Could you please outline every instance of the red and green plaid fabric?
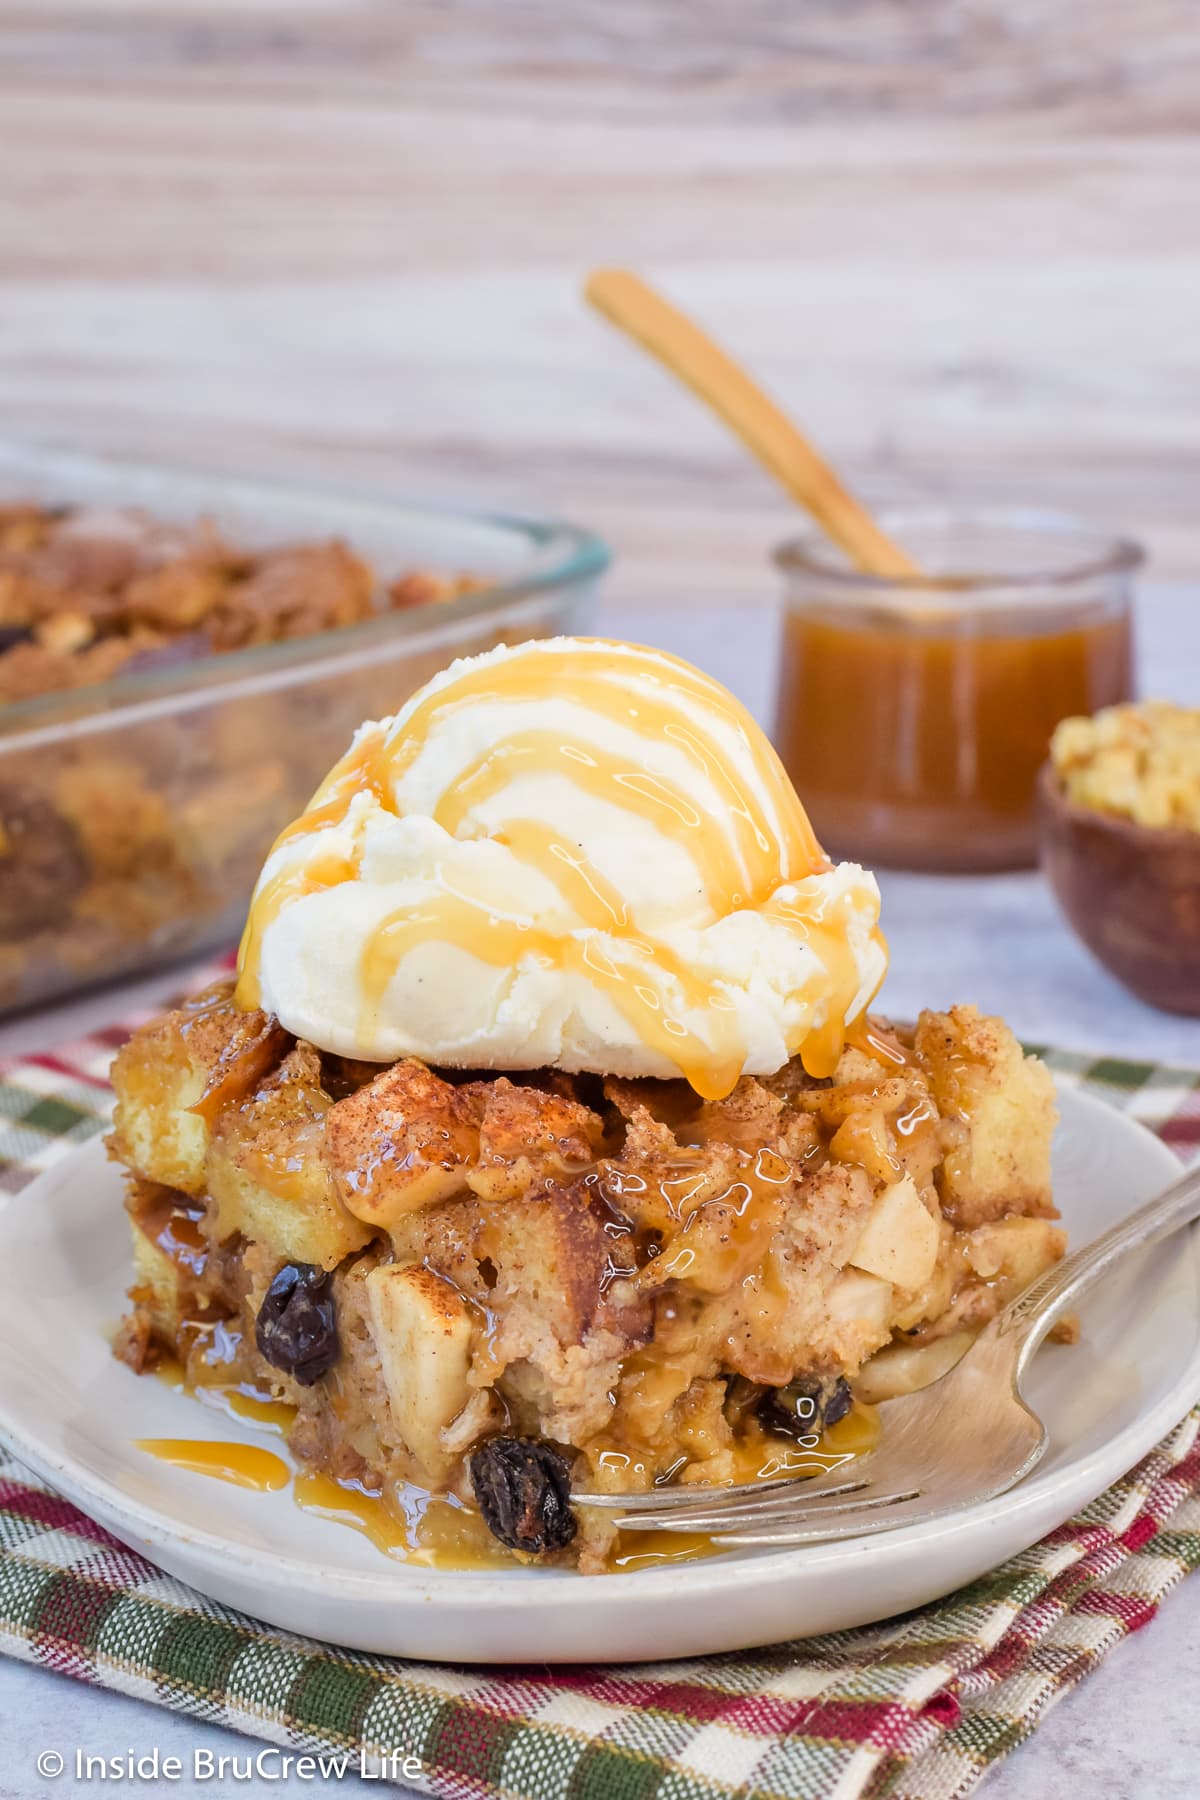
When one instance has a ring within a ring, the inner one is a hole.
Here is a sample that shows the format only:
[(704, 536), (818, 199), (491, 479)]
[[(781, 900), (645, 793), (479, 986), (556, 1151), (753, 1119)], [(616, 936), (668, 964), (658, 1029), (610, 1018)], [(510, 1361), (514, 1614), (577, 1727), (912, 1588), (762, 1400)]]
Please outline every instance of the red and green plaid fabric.
[[(454, 1800), (777, 1800), (955, 1800), (1036, 1729), (1039, 1720), (1128, 1634), (1150, 1623), (1163, 1597), (1200, 1563), (1200, 1407), (1142, 1463), (1061, 1529), (972, 1586), (898, 1620), (758, 1651), (652, 1666), (504, 1670), (435, 1666), (354, 1653), (278, 1631), (208, 1600), (165, 1575), (46, 1488), (0, 1448), (0, 1651), (301, 1751), (348, 1756), (350, 1769), (418, 1785)], [(106, 1122), (108, 1060), (129, 1024), (41, 1057), (0, 1065), (0, 1203), (20, 1205), (20, 1188)], [(1081, 1082), (1156, 1131), (1187, 1157), (1200, 1153), (1200, 1073), (1042, 1051), (1064, 1080)]]

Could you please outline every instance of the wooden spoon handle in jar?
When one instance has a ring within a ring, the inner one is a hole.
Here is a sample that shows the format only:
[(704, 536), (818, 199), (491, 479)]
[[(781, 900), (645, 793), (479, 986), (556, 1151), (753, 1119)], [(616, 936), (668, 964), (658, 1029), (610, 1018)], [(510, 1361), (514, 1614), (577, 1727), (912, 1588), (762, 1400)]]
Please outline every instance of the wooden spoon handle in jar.
[(854, 565), (864, 572), (890, 578), (920, 576), (920, 568), (883, 531), (843, 485), (832, 468), (740, 366), (733, 362), (705, 333), (634, 274), (617, 268), (594, 271), (585, 284), (585, 297), (601, 313), (652, 354), (717, 413), (763, 465), (843, 550)]

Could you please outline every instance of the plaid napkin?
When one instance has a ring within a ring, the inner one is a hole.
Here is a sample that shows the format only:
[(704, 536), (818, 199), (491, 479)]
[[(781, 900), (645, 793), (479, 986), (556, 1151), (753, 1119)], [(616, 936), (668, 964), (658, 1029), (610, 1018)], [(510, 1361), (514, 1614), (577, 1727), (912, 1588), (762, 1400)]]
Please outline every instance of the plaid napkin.
[[(208, 1600), (158, 1571), (44, 1486), (0, 1447), (0, 1651), (245, 1732), (270, 1743), (347, 1759), (347, 1767), (461, 1800), (813, 1800), (956, 1800), (1035, 1729), (1040, 1719), (1127, 1635), (1151, 1621), (1164, 1595), (1200, 1563), (1200, 1407), (1141, 1464), (1053, 1535), (966, 1589), (894, 1621), (754, 1652), (652, 1666), (510, 1670), (439, 1667), (349, 1652), (276, 1630)], [(104, 1126), (108, 1060), (132, 1021), (22, 1063), (0, 1063), (0, 1187), (14, 1196), (33, 1176)], [(1063, 1080), (1081, 1083), (1148, 1125), (1186, 1157), (1200, 1155), (1200, 1074), (1041, 1050)]]

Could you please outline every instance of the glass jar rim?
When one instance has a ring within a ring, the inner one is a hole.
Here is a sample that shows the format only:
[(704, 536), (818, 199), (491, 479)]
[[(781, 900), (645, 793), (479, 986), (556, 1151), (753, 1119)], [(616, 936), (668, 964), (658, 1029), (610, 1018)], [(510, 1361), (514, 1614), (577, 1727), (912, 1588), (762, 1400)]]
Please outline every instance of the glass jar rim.
[(1001, 602), (1005, 597), (1028, 604), (1043, 596), (1048, 604), (1062, 604), (1079, 585), (1106, 576), (1128, 574), (1144, 565), (1146, 549), (1132, 537), (1105, 533), (1078, 516), (1052, 510), (1017, 506), (924, 506), (887, 507), (876, 514), (879, 523), (903, 544), (907, 529), (915, 535), (922, 527), (971, 527), (1007, 531), (1030, 540), (1056, 532), (1080, 541), (1080, 560), (1042, 570), (926, 573), (900, 576), (873, 575), (837, 558), (840, 554), (817, 526), (785, 541), (772, 552), (772, 559), (786, 573), (816, 577), (847, 599), (859, 598), (876, 606), (891, 598), (920, 598), (926, 606), (940, 597), (949, 610), (959, 600), (978, 594)]

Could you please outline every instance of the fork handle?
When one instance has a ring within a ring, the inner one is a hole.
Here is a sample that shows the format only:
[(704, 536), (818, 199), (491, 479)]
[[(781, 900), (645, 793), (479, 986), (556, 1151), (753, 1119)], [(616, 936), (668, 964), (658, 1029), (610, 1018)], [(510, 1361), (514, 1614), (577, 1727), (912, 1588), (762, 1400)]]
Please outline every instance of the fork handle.
[(1021, 1360), (1023, 1365), (1058, 1318), (1120, 1260), (1137, 1249), (1149, 1245), (1200, 1218), (1200, 1165), (1185, 1172), (1177, 1181), (1098, 1238), (1064, 1258), (1008, 1304), (997, 1317), (992, 1328), (997, 1337), (1016, 1332), (1022, 1337)]

